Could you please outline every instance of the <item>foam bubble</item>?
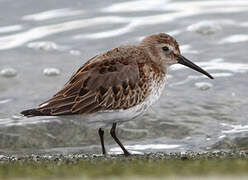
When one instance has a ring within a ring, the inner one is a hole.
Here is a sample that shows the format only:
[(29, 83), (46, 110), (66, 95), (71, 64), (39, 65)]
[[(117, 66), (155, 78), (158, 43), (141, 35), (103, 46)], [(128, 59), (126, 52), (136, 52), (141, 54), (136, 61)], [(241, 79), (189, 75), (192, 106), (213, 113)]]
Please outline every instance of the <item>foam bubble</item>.
[(71, 50), (68, 52), (72, 55), (78, 56), (81, 55), (81, 52), (77, 50)]
[(217, 23), (212, 21), (204, 21), (188, 26), (187, 30), (189, 31), (193, 31), (200, 34), (204, 35), (208, 35), (216, 33), (216, 32), (221, 30), (221, 28), (220, 24)]
[(56, 68), (46, 68), (43, 70), (43, 74), (47, 76), (56, 76), (60, 74), (60, 70)]
[(27, 47), (34, 49), (41, 50), (49, 51), (54, 50), (64, 50), (68, 48), (64, 46), (60, 46), (53, 42), (49, 41), (40, 41), (38, 42), (34, 42), (28, 43)]
[(17, 71), (13, 68), (4, 68), (6, 69), (2, 69), (0, 72), (0, 75), (4, 77), (15, 77), (17, 75)]
[(203, 90), (207, 90), (211, 88), (212, 88), (213, 85), (211, 83), (205, 82), (198, 82), (196, 83), (195, 84), (195, 85), (198, 89)]

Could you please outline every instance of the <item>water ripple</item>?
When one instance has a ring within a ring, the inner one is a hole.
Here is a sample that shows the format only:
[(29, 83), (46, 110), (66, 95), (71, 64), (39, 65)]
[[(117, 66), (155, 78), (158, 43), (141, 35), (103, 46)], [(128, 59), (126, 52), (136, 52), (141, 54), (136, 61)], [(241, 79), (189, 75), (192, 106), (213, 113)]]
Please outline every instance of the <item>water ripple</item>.
[[(214, 59), (210, 61), (206, 62), (194, 62), (198, 65), (202, 67), (207, 70), (222, 70), (229, 71), (235, 73), (244, 73), (248, 72), (248, 64), (246, 63), (240, 63), (224, 62), (224, 60), (220, 58), (216, 59)], [(173, 66), (172, 65), (171, 70), (179, 70), (185, 68), (184, 66), (177, 64)]]
[(63, 8), (65, 9), (56, 9), (42, 12), (34, 14), (22, 16), (22, 20), (35, 21), (42, 21), (50, 19), (65, 17), (80, 15), (84, 13), (82, 10), (76, 10), (68, 8)]
[[(102, 32), (75, 35), (75, 39), (82, 38), (98, 39), (101, 38), (108, 38), (125, 34), (129, 32), (138, 27), (146, 26), (155, 25), (163, 23), (170, 22), (178, 18), (184, 18), (190, 16), (216, 12), (219, 13), (228, 13), (236, 11), (248, 11), (247, 1), (235, 1), (235, 5), (232, 1), (225, 1), (225, 4), (223, 1), (191, 2), (171, 2), (162, 0), (154, 1), (147, 1), (141, 0), (139, 1), (135, 1), (116, 4), (112, 6), (103, 9), (103, 11), (114, 12), (119, 11), (132, 11), (129, 4), (139, 4), (139, 6), (131, 6), (131, 7), (135, 7), (136, 12), (138, 7), (140, 7), (140, 11), (158, 9), (159, 6), (161, 10), (162, 9), (167, 10), (166, 13), (155, 15), (136, 17), (103, 16), (87, 19), (71, 21), (58, 24), (37, 27), (23, 32), (11, 35), (5, 36), (0, 37), (0, 50), (11, 49), (22, 45), (32, 40), (43, 38), (47, 36), (59, 33), (102, 24), (106, 25), (107, 24), (127, 23), (124, 27)], [(65, 17), (77, 15), (81, 14), (83, 12), (80, 10), (75, 10), (67, 8), (63, 9), (58, 9), (52, 10), (30, 15), (27, 15), (22, 18), (24, 20), (29, 20), (38, 21), (61, 17)], [(140, 5), (145, 4), (142, 6)]]
[(0, 27), (0, 33), (6, 33), (19, 31), (23, 29), (22, 25), (14, 25), (10, 26)]
[(44, 26), (36, 27), (24, 32), (18, 33), (13, 35), (3, 36), (0, 37), (0, 50), (4, 50), (14, 48), (22, 45), (30, 41), (46, 37), (47, 36), (67, 31), (74, 30), (87, 27), (90, 26), (95, 26), (101, 24), (103, 24), (124, 23), (128, 21), (124, 18), (115, 17), (111, 16), (107, 16), (109, 17), (100, 17), (88, 19), (80, 20), (76, 20), (63, 23)]
[(235, 34), (237, 35), (232, 35), (225, 38), (221, 40), (220, 40), (219, 44), (234, 43), (235, 43), (241, 42), (248, 41), (248, 34)]
[[(140, 10), (151, 10), (158, 9), (157, 6), (164, 10), (167, 10), (167, 12), (162, 14), (156, 15), (139, 17), (135, 17), (129, 18), (129, 23), (125, 27), (119, 28), (113, 30), (95, 33), (91, 33), (84, 35), (78, 35), (74, 38), (85, 38), (94, 39), (105, 38), (109, 38), (121, 35), (130, 32), (134, 29), (138, 27), (151, 25), (155, 25), (170, 22), (179, 18), (185, 18), (190, 16), (203, 14), (214, 13), (227, 13), (237, 11), (239, 12), (248, 10), (248, 7), (243, 7), (243, 5), (247, 5), (247, 1), (239, 1), (234, 5), (232, 1), (225, 1), (225, 7), (223, 10), (223, 2), (213, 1), (205, 3), (204, 2), (198, 3), (200, 2), (186, 2), (188, 3), (180, 2), (171, 2), (167, 4), (167, 1), (161, 0), (157, 1), (148, 2), (154, 5), (150, 6), (144, 6), (147, 8), (140, 8)], [(134, 3), (134, 4), (139, 3), (139, 8), (142, 1), (127, 2), (114, 5), (103, 9), (103, 11), (112, 12), (129, 12), (133, 10), (129, 7), (135, 7), (136, 10), (138, 6), (129, 6)], [(234, 21), (222, 20), (218, 23), (225, 24), (234, 24)], [(214, 31), (220, 30), (220, 27), (215, 24)], [(211, 27), (211, 31), (213, 31), (213, 24)], [(209, 24), (207, 32), (209, 32)], [(164, 5), (166, 2), (166, 6)], [(206, 32), (206, 30), (203, 31)]]
[(220, 124), (226, 128), (230, 128), (227, 130), (222, 130), (222, 133), (227, 134), (239, 133), (244, 132), (248, 132), (248, 125), (233, 125), (224, 123)]
[(44, 117), (42, 118), (38, 117), (28, 118), (24, 118), (20, 116), (15, 116), (11, 118), (0, 118), (0, 126), (3, 127), (20, 126), (24, 126), (34, 124), (48, 123), (55, 122), (61, 122), (55, 117)]
[(244, 0), (238, 0), (234, 2), (235, 1), (229, 0), (222, 0), (204, 1), (198, 2), (200, 1), (187, 1), (187, 3), (184, 2), (186, 1), (178, 2), (173, 2), (166, 0), (149, 1), (143, 0), (140, 0), (136, 1), (132, 1), (120, 3), (117, 3), (106, 8), (103, 8), (102, 11), (107, 12), (117, 13), (122, 12), (145, 11), (149, 11), (174, 10), (179, 11), (177, 10), (186, 11), (191, 11), (195, 13), (206, 13), (206, 9), (209, 12), (215, 12), (222, 13), (233, 12), (238, 11), (238, 12), (247, 10), (247, 6), (246, 8), (245, 5), (248, 5), (248, 2)]
[(141, 11), (158, 10), (162, 10), (165, 5), (166, 7), (168, 0), (160, 0), (154, 1), (140, 0), (136, 0), (138, 1), (133, 1), (118, 3), (116, 3), (106, 8), (103, 8), (102, 11), (107, 12), (129, 12), (136, 11), (134, 12)]
[[(156, 150), (161, 150), (176, 149), (181, 148), (181, 145), (175, 144), (145, 144), (141, 145), (135, 144), (137, 145), (126, 145), (125, 147), (133, 153), (136, 154), (141, 154), (140, 150), (141, 151), (145, 151)], [(121, 148), (117, 147), (115, 147), (110, 149), (111, 153), (115, 154), (119, 154), (123, 152), (122, 151)]]
[(4, 104), (9, 102), (13, 100), (11, 99), (3, 99), (1, 100), (0, 98), (0, 104)]

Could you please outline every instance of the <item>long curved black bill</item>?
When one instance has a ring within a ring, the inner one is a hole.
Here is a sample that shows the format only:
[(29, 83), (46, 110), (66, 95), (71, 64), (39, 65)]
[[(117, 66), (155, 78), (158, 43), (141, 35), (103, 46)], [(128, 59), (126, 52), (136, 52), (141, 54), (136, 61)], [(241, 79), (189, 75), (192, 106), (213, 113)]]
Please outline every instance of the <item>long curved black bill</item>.
[(178, 57), (178, 63), (184, 65), (197, 71), (207, 76), (211, 79), (214, 79), (210, 74), (198, 66), (196, 65), (192, 62), (187, 59), (181, 55)]

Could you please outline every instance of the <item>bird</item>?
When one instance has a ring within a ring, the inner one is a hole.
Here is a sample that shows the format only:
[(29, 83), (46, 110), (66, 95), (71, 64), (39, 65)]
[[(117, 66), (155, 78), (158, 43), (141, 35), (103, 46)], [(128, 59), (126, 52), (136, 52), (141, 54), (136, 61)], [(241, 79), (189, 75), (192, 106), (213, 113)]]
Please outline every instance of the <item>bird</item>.
[[(181, 54), (178, 42), (171, 36), (165, 33), (159, 33), (145, 37), (138, 45), (122, 45), (97, 55), (91, 58), (85, 63), (72, 75), (67, 83), (56, 93), (52, 97), (35, 108), (22, 111), (21, 114), (27, 117), (38, 116), (56, 116), (79, 115), (83, 122), (85, 117), (90, 117), (89, 121), (96, 119), (106, 122), (106, 126), (112, 125), (110, 130), (110, 134), (115, 141), (121, 148), (125, 156), (132, 155), (124, 146), (116, 135), (116, 130), (117, 124), (142, 116), (150, 106), (158, 100), (162, 93), (164, 88), (168, 71), (168, 67), (175, 64), (181, 64), (201, 73), (212, 79), (214, 78), (207, 72), (186, 58)], [(107, 154), (104, 143), (104, 127), (99, 127), (98, 132), (100, 139), (101, 147), (103, 156)]]

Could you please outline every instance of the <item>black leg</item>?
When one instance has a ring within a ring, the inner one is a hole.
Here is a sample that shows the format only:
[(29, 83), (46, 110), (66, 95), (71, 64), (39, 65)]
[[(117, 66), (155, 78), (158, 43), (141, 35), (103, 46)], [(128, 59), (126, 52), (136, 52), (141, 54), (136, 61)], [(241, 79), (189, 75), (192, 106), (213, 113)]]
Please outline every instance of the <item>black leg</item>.
[(99, 127), (98, 133), (100, 137), (101, 144), (102, 150), (103, 155), (107, 155), (106, 154), (104, 143), (104, 131), (100, 128)]
[(116, 123), (113, 123), (112, 127), (110, 131), (111, 136), (112, 136), (116, 143), (120, 146), (123, 151), (125, 156), (129, 156), (130, 154), (125, 148), (118, 138), (117, 138), (115, 133), (116, 127)]

